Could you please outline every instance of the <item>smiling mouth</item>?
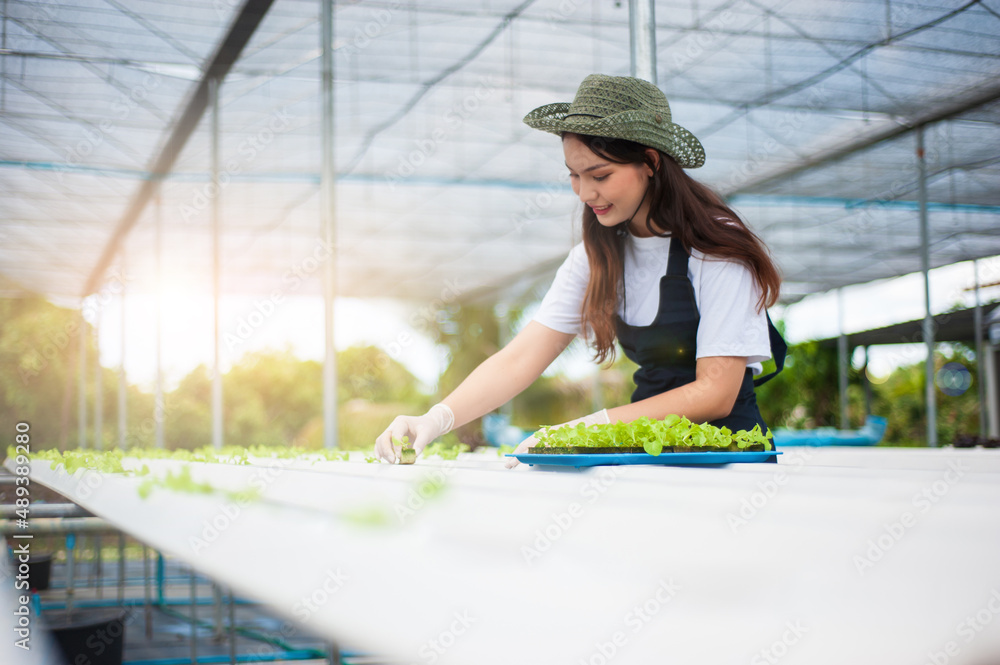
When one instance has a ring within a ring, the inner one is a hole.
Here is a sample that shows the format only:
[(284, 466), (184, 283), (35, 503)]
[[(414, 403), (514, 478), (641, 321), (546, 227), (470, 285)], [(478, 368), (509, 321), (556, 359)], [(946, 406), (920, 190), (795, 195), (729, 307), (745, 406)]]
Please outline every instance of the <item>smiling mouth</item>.
[(591, 206), (595, 214), (602, 215), (606, 213), (613, 206), (609, 205), (601, 207)]

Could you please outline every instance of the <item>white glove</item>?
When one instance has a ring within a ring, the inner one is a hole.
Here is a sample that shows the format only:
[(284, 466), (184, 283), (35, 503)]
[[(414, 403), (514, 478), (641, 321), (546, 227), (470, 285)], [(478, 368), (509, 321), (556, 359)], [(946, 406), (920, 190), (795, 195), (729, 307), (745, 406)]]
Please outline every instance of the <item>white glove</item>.
[(393, 445), (392, 438), (401, 439), (406, 435), (418, 457), (427, 445), (453, 428), (455, 420), (455, 416), (450, 407), (442, 403), (437, 403), (423, 416), (397, 416), (386, 430), (376, 439), (375, 450), (375, 457), (394, 463), (399, 455), (400, 447)]
[[(537, 432), (520, 443), (513, 452), (515, 454), (527, 453), (528, 449), (537, 445), (537, 440), (536, 435), (540, 432), (570, 426), (574, 426), (583, 422), (586, 426), (597, 424), (610, 424), (610, 419), (606, 409), (602, 410), (586, 416), (555, 426), (542, 428)], [(507, 457), (505, 463), (507, 469), (513, 468), (520, 463), (516, 457)]]

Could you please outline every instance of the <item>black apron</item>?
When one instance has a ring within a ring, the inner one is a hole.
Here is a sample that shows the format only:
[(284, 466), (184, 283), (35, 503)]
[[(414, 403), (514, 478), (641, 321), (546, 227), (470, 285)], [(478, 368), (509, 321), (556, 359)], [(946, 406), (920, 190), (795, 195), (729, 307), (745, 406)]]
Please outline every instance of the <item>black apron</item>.
[[(654, 322), (647, 326), (634, 326), (627, 324), (616, 313), (615, 320), (617, 336), (625, 355), (639, 366), (633, 377), (637, 387), (630, 400), (636, 402), (692, 382), (696, 377), (696, 352), (697, 332), (700, 319), (692, 285), (688, 276), (688, 253), (679, 241), (670, 239), (667, 272), (661, 279), (659, 306)], [(758, 408), (753, 388), (769, 380), (783, 369), (787, 346), (767, 315), (770, 345), (776, 364), (776, 371), (754, 380), (750, 368), (746, 369), (736, 401), (729, 415), (709, 423), (718, 427), (727, 426), (731, 431), (750, 430), (758, 423), (765, 433), (767, 428)]]

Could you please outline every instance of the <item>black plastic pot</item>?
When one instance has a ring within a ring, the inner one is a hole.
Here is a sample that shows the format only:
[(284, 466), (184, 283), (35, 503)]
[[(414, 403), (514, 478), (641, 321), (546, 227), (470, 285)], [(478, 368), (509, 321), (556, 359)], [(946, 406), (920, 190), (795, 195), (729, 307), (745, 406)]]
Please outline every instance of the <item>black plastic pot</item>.
[(42, 614), (46, 625), (51, 632), (65, 662), (69, 664), (82, 663), (89, 665), (121, 665), (122, 661), (127, 614), (125, 610), (116, 609), (76, 610), (70, 614), (63, 611), (49, 611)]
[(52, 554), (42, 554), (40, 555), (30, 554), (28, 564), (28, 573), (29, 589), (36, 591), (47, 590), (50, 586)]

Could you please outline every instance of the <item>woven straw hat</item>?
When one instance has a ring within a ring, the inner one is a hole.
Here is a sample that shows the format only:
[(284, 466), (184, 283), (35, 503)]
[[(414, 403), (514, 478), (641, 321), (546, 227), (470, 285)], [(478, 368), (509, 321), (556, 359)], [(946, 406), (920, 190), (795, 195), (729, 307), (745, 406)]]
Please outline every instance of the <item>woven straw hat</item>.
[(687, 130), (671, 121), (671, 113), (665, 94), (651, 82), (631, 77), (591, 74), (583, 80), (572, 103), (554, 103), (537, 108), (526, 115), (523, 121), (530, 127), (559, 135), (568, 132), (584, 135), (627, 140), (658, 149), (670, 155), (684, 168), (697, 168), (704, 164), (705, 152), (697, 138)]

